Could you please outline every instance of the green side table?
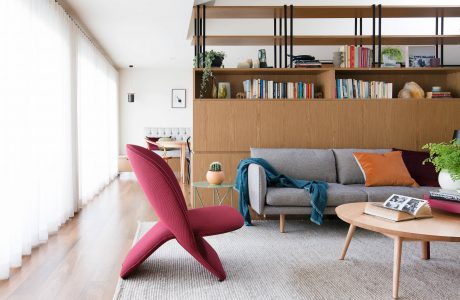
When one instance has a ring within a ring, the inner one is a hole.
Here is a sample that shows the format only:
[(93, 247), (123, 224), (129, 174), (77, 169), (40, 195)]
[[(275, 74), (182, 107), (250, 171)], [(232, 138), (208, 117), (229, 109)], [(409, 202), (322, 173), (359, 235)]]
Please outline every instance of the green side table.
[[(233, 192), (234, 184), (230, 183), (223, 183), (219, 185), (214, 185), (207, 182), (192, 182), (192, 186), (194, 194), (193, 204), (193, 208), (196, 208), (196, 202), (198, 198), (203, 208), (203, 202), (199, 190), (200, 188), (207, 189), (212, 189), (213, 195), (213, 203), (215, 206), (217, 202), (218, 205), (222, 205), (229, 195), (230, 194), (231, 205), (233, 206)], [(219, 191), (221, 189), (226, 189), (225, 193), (222, 197)]]

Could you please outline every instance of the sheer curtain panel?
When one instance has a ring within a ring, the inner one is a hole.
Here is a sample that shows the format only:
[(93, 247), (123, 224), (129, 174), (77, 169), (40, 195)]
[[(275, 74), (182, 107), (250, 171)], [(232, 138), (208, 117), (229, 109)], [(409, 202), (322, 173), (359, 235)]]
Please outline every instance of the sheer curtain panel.
[[(84, 43), (80, 33), (61, 7), (52, 0), (0, 0), (0, 204), (0, 280), (9, 278), (11, 268), (21, 267), (23, 255), (30, 255), (33, 247), (46, 242), (50, 234), (56, 232), (62, 224), (74, 215), (83, 199), (88, 199), (104, 186), (117, 173), (114, 167), (117, 157), (116, 147), (117, 73), (90, 43), (87, 51), (94, 53), (94, 59), (88, 61), (87, 67), (80, 65), (80, 45)], [(88, 128), (96, 128), (99, 142), (94, 146), (99, 147), (98, 160), (92, 167), (93, 174), (79, 171), (79, 167), (85, 168), (85, 162), (91, 153), (85, 154), (86, 137)], [(94, 96), (93, 91), (83, 87), (85, 78), (80, 76), (79, 68), (89, 68), (88, 75), (97, 80), (99, 92)], [(104, 101), (97, 104), (97, 111), (105, 115), (101, 119), (91, 116), (85, 117), (84, 109), (79, 113), (84, 102), (99, 101)], [(96, 98), (84, 98), (78, 93), (86, 93)], [(101, 65), (106, 72), (97, 73)], [(85, 189), (80, 189), (79, 183), (84, 183)], [(78, 154), (79, 149), (83, 151), (82, 155)], [(91, 182), (88, 188), (86, 182)]]

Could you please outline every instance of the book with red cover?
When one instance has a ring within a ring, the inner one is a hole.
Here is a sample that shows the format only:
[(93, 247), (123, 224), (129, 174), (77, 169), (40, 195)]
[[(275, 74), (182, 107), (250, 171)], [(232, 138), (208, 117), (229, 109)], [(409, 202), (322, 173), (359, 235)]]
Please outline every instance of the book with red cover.
[(429, 195), (424, 195), (424, 199), (428, 201), (429, 205), (433, 208), (441, 210), (452, 213), (460, 214), (460, 202), (455, 202), (446, 200), (442, 200), (434, 199), (430, 198)]

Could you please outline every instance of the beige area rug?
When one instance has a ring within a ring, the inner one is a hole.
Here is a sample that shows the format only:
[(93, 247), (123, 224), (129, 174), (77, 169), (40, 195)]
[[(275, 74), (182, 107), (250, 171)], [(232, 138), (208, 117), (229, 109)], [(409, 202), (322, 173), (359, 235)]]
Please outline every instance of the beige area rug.
[[(338, 259), (349, 226), (337, 219), (326, 220), (324, 225), (318, 226), (306, 221), (287, 221), (286, 227), (287, 233), (281, 234), (278, 230), (278, 221), (259, 221), (252, 227), (245, 227), (235, 232), (206, 238), (209, 243), (216, 249), (227, 273), (227, 279), (221, 283), (200, 265), (174, 241), (170, 241), (157, 250), (128, 280), (120, 280), (113, 299), (294, 299), (391, 299), (392, 281), (393, 240), (358, 228), (351, 243), (345, 262)], [(420, 259), (420, 244), (406, 241), (403, 245), (400, 292), (401, 299), (460, 299), (460, 243), (432, 243), (431, 260), (425, 261)], [(141, 222), (136, 240), (154, 224)]]

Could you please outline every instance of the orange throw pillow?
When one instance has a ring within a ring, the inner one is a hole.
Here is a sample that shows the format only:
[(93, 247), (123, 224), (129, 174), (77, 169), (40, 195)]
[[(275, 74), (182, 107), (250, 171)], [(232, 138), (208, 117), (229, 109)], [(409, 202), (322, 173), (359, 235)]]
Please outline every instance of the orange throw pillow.
[(410, 176), (409, 172), (404, 163), (401, 151), (395, 151), (382, 154), (376, 153), (353, 153), (354, 156), (363, 173), (365, 180), (365, 187), (378, 186), (408, 186), (417, 187), (418, 185), (416, 181)]

